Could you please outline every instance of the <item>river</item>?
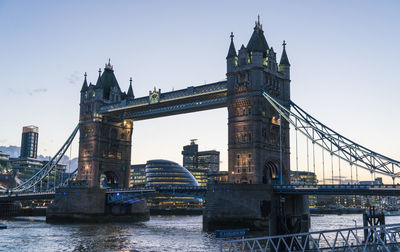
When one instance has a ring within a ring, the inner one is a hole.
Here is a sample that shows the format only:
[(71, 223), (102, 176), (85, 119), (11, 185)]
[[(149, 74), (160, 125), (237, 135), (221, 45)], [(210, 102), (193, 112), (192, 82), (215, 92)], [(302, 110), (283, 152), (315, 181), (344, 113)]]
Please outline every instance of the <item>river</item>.
[[(44, 217), (26, 217), (0, 221), (9, 227), (0, 231), (0, 251), (119, 251), (123, 250), (138, 251), (217, 251), (217, 241), (213, 234), (202, 232), (202, 216), (152, 216), (148, 222), (134, 223), (83, 224), (47, 224)], [(312, 227), (311, 231), (355, 227), (355, 219), (358, 225), (362, 225), (362, 214), (352, 215), (333, 215), (311, 216), (311, 223)], [(385, 218), (387, 224), (400, 223), (400, 216), (389, 216)]]

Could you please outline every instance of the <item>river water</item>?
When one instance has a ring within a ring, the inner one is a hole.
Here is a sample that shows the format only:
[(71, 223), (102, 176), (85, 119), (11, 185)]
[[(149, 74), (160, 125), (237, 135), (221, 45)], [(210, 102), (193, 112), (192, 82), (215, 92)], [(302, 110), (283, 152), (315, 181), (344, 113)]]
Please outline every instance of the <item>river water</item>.
[[(138, 223), (81, 224), (47, 224), (44, 217), (27, 217), (0, 221), (9, 227), (0, 231), (0, 251), (119, 251), (123, 250), (138, 251), (217, 251), (218, 243), (213, 234), (202, 232), (202, 216), (152, 216), (150, 221)], [(352, 215), (333, 215), (311, 216), (311, 223), (312, 227), (311, 231), (355, 227), (355, 219), (358, 225), (362, 225), (362, 214)], [(400, 216), (389, 216), (385, 218), (387, 224), (400, 223)]]

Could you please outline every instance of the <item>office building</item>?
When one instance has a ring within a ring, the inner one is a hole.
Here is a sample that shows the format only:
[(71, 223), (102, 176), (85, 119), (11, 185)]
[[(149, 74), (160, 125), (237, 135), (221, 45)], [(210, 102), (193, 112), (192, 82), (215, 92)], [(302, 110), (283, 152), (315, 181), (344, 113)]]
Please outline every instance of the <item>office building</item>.
[(138, 164), (136, 165), (131, 165), (130, 180), (130, 187), (144, 187), (146, 184), (146, 164)]
[(32, 125), (23, 127), (21, 145), (21, 149), (20, 158), (31, 158), (35, 159), (37, 158), (38, 138), (38, 127)]
[(182, 156), (183, 154), (183, 166), (191, 172), (191, 173), (196, 179), (200, 186), (206, 186), (210, 175), (219, 173), (219, 163), (220, 159), (219, 156), (219, 152), (214, 150), (206, 151), (198, 151), (198, 144), (196, 144), (196, 139), (192, 139), (190, 145), (183, 146)]
[(317, 184), (317, 179), (316, 174), (312, 172), (302, 171), (290, 171), (290, 183), (293, 184), (302, 185), (306, 185)]

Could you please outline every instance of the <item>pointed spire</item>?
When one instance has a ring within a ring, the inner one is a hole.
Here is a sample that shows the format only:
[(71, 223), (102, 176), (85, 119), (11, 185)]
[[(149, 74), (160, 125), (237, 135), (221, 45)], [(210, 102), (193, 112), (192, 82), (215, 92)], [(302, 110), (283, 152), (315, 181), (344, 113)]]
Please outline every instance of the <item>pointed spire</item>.
[(247, 45), (248, 52), (249, 51), (266, 52), (269, 48), (268, 44), (264, 35), (264, 33), (262, 29), (262, 26), (260, 22), (260, 18), (258, 15), (258, 21), (255, 22), (255, 25), (253, 33)]
[(227, 60), (229, 58), (236, 57), (237, 55), (233, 40), (234, 34), (233, 36), (233, 32), (231, 32), (230, 39), (231, 37), (231, 41), (227, 57), (226, 56)]
[(286, 51), (285, 46), (286, 48), (286, 43), (284, 39), (282, 46), (283, 46), (283, 50), (280, 61), (280, 65), (286, 65), (290, 66), (290, 65)]
[(82, 87), (81, 92), (87, 91), (88, 90), (87, 79), (87, 74), (85, 71), (84, 77), (84, 81)]
[(110, 58), (109, 57), (108, 63), (105, 64), (105, 70), (113, 70), (113, 67), (110, 62)]
[(98, 87), (102, 86), (101, 85), (101, 69), (100, 67), (98, 73), (99, 71), (99, 75), (95, 86)]
[(127, 94), (127, 98), (130, 99), (134, 99), (134, 95), (132, 85), (132, 76), (130, 79), (130, 84)]

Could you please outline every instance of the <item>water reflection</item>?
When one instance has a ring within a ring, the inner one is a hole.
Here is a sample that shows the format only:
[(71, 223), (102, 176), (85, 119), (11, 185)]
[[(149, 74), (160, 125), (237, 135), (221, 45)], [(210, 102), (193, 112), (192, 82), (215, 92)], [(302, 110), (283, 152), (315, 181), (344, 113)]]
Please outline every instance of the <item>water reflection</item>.
[[(149, 222), (133, 223), (84, 224), (46, 224), (44, 217), (34, 217), (5, 220), (0, 220), (7, 225), (8, 229), (0, 230), (0, 251), (11, 251), (121, 251), (125, 250), (136, 251), (218, 251), (218, 243), (213, 234), (202, 232), (202, 216), (152, 216)], [(354, 218), (360, 226), (362, 222), (362, 215), (325, 215), (323, 216), (313, 216), (311, 219), (313, 232), (317, 230), (346, 228), (354, 226)], [(386, 223), (400, 223), (400, 216), (391, 216), (386, 218)]]

